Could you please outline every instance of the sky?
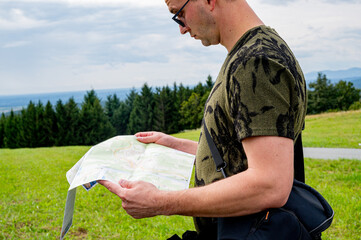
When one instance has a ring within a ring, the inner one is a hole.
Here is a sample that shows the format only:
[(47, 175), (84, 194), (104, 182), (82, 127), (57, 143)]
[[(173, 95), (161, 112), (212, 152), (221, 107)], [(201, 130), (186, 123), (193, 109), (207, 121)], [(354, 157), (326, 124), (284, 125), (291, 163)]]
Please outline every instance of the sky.
[[(161, 86), (177, 84), (192, 85), (205, 81), (210, 74), (215, 79), (227, 53), (223, 45), (204, 47), (199, 40), (190, 39), (189, 34), (181, 35), (177, 24), (173, 21), (164, 0), (0, 0), (0, 95), (10, 95), (100, 89), (141, 87), (145, 83), (151, 86)], [(295, 54), (303, 69), (304, 73), (327, 70), (341, 70), (361, 66), (361, 0), (248, 0), (249, 3), (265, 24), (272, 27), (284, 38)]]

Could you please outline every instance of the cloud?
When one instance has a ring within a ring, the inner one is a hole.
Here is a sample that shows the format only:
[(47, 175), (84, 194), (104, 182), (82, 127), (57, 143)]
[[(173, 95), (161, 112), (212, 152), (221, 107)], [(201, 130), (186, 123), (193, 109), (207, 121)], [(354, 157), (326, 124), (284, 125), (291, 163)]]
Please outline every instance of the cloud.
[(25, 41), (17, 41), (13, 42), (7, 43), (1, 47), (5, 48), (11, 48), (22, 47), (27, 45), (31, 42)]
[(3, 3), (22, 3), (33, 4), (31, 3), (40, 4), (62, 4), (70, 6), (85, 7), (104, 7), (121, 6), (144, 7), (157, 6), (164, 5), (164, 1), (162, 0), (2, 0)]
[(301, 64), (305, 72), (318, 71), (325, 69), (343, 69), (357, 66), (361, 66), (361, 59), (356, 57), (361, 55), (360, 28), (359, 24), (361, 21), (361, 1), (333, 1), (329, 0), (319, 1), (313, 1), (301, 0), (287, 1), (287, 4), (264, 7), (265, 2), (271, 3), (278, 2), (275, 0), (255, 0), (250, 3), (266, 24), (276, 29), (290, 46)]
[[(205, 79), (209, 73), (215, 78), (227, 53), (223, 46), (203, 47), (200, 42), (190, 38), (189, 35), (180, 35), (177, 25), (171, 20), (171, 16), (163, 0), (86, 0), (1, 0), (0, 6), (0, 94), (35, 92), (82, 90), (88, 90), (92, 87), (98, 89), (140, 86), (146, 82), (151, 85), (161, 86), (175, 82), (186, 84), (194, 84)], [(278, 31), (294, 52), (305, 72), (320, 71), (327, 69), (343, 69), (361, 66), (361, 31), (360, 24), (361, 1), (343, 1), (322, 0), (318, 1), (300, 0), (251, 0), (250, 4), (265, 23)]]
[(3, 17), (0, 18), (0, 30), (12, 30), (29, 29), (43, 27), (49, 24), (48, 23), (47, 21), (34, 19), (25, 15), (24, 11), (20, 9), (14, 8), (7, 13), (4, 11), (0, 12)]

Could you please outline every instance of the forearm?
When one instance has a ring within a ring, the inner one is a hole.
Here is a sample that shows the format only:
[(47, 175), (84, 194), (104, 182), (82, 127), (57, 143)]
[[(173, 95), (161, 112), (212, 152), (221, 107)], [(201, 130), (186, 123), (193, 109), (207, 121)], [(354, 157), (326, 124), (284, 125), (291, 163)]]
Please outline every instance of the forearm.
[(181, 151), (189, 153), (195, 155), (197, 150), (198, 144), (197, 142), (191, 140), (179, 138), (172, 137), (176, 139), (175, 140), (174, 147), (173, 148)]
[(247, 171), (233, 176), (203, 187), (195, 188), (177, 192), (164, 192), (163, 198), (165, 206), (165, 215), (180, 215), (206, 217), (223, 217), (240, 216), (259, 212), (265, 209), (279, 207), (283, 206), (288, 197), (290, 190), (289, 186), (284, 187), (276, 182), (284, 180), (279, 177), (270, 178), (256, 177), (260, 175)]
[(140, 142), (148, 144), (149, 143), (154, 143), (158, 144), (175, 149), (192, 154), (196, 154), (198, 144), (197, 142), (186, 139), (177, 138), (160, 132), (140, 132), (136, 134), (135, 135)]

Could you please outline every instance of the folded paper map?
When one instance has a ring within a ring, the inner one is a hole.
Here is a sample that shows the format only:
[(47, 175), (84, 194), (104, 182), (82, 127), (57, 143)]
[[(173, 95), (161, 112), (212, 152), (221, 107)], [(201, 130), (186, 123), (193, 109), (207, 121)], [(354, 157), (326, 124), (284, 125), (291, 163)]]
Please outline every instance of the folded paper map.
[(144, 144), (136, 140), (136, 136), (118, 136), (100, 143), (92, 147), (66, 174), (67, 179), (70, 185), (68, 192), (65, 209), (63, 224), (60, 239), (64, 238), (72, 223), (74, 209), (76, 190), (77, 186), (82, 186), (88, 191), (95, 186), (98, 180), (108, 180), (117, 183), (120, 179), (124, 179), (132, 181), (140, 180), (149, 182), (153, 184), (161, 190), (180, 190), (188, 188), (194, 163), (194, 155), (183, 152), (156, 144)]

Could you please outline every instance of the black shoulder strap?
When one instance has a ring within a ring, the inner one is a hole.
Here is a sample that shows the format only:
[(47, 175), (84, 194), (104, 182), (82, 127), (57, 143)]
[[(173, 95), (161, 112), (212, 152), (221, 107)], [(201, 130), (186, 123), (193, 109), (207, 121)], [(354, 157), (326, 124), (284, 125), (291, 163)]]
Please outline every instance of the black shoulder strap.
[(204, 131), (207, 141), (209, 147), (212, 154), (212, 156), (216, 166), (216, 169), (218, 172), (221, 171), (225, 179), (226, 177), (226, 175), (224, 171), (224, 168), (227, 166), (220, 154), (209, 132), (206, 125), (205, 121), (203, 120)]
[[(296, 140), (296, 142), (294, 146), (294, 178), (299, 181), (305, 183), (304, 163), (303, 150), (301, 133), (300, 133)], [(226, 177), (226, 173), (225, 175), (224, 169), (227, 165), (226, 164), (222, 158), (209, 132), (206, 125), (205, 121), (203, 119), (203, 122), (204, 132), (214, 161), (216, 166), (217, 171), (221, 171), (224, 177), (225, 179)]]
[(302, 138), (301, 133), (300, 133), (296, 140), (294, 147), (294, 178), (299, 181), (305, 183), (305, 177), (304, 162), (303, 149), (302, 142)]

